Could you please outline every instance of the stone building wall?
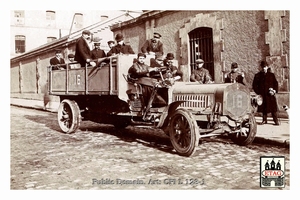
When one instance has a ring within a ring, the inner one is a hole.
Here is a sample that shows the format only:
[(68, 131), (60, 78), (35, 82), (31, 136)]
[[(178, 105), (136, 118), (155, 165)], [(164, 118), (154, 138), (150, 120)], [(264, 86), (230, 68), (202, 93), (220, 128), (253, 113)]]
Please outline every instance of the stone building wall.
[[(230, 66), (232, 62), (237, 62), (241, 68), (245, 71), (247, 81), (251, 84), (253, 80), (254, 74), (258, 72), (258, 67), (261, 60), (266, 59), (270, 64), (280, 84), (280, 90), (278, 96), (280, 106), (284, 104), (289, 104), (289, 78), (290, 68), (289, 64), (290, 48), (290, 15), (289, 11), (195, 11), (153, 11), (153, 16), (151, 13), (119, 24), (114, 25), (110, 28), (115, 34), (121, 32), (125, 38), (125, 42), (130, 43), (135, 53), (138, 53), (146, 39), (150, 39), (154, 32), (159, 32), (162, 36), (161, 40), (164, 44), (164, 49), (165, 55), (169, 52), (174, 53), (179, 66), (185, 73), (185, 80), (188, 80), (190, 72), (189, 62), (188, 41), (187, 33), (198, 27), (209, 27), (213, 29), (214, 66), (216, 82), (222, 82), (224, 73), (230, 70)], [(36, 49), (33, 55), (11, 60), (11, 97), (34, 98), (42, 98), (47, 90), (47, 68), (50, 58), (54, 56), (54, 48), (58, 47), (64, 50), (64, 58), (69, 53), (74, 51), (74, 43), (63, 42), (58, 46), (41, 47), (45, 50)]]
[(267, 60), (279, 83), (279, 91), (278, 98), (280, 107), (284, 104), (289, 104), (289, 74), (290, 68), (289, 64), (290, 48), (289, 36), (290, 28), (290, 15), (289, 11), (242, 10), (239, 11), (153, 11), (153, 15), (149, 14), (145, 17), (127, 22), (117, 26), (112, 27), (112, 32), (122, 31), (136, 52), (139, 52), (144, 40), (152, 38), (153, 32), (159, 32), (162, 36), (161, 40), (164, 44), (164, 49), (165, 55), (169, 52), (174, 53), (179, 65), (183, 70), (185, 74), (185, 80), (189, 79), (190, 70), (189, 63), (188, 33), (198, 27), (209, 27), (213, 29), (214, 67), (215, 82), (223, 82), (223, 77), (226, 72), (230, 71), (231, 63), (236, 62), (245, 73), (247, 81), (251, 89), (254, 76), (259, 70), (259, 65), (261, 60)]

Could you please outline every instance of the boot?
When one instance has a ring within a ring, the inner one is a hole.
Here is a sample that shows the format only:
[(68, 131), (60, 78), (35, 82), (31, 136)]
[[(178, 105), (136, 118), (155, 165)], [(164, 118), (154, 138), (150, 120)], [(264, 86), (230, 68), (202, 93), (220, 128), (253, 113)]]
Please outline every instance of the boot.
[(267, 114), (263, 114), (263, 119), (261, 123), (263, 126), (263, 124), (267, 124)]

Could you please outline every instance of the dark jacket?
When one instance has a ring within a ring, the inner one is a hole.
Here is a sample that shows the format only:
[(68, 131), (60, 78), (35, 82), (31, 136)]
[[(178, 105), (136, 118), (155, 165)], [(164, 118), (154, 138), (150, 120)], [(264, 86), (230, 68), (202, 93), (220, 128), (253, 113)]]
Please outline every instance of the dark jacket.
[(149, 66), (145, 64), (142, 64), (137, 62), (135, 63), (129, 68), (128, 73), (129, 74), (131, 78), (138, 78), (145, 77), (149, 76)]
[(92, 60), (99, 59), (97, 58), (102, 58), (106, 57), (106, 52), (105, 54), (104, 50), (100, 49), (93, 49), (91, 52), (91, 56)]
[(155, 53), (155, 55), (159, 56), (163, 55), (164, 51), (163, 53), (163, 43), (159, 41), (158, 41), (156, 45), (154, 46), (151, 39), (150, 40), (146, 40), (146, 41), (142, 47), (141, 49), (142, 53), (156, 52)]
[(65, 62), (63, 58), (58, 59), (57, 57), (54, 57), (50, 59), (50, 65), (56, 65), (61, 64), (65, 64)]
[(81, 67), (85, 67), (86, 63), (86, 59), (91, 59), (91, 51), (88, 44), (87, 43), (83, 37), (80, 37), (77, 41), (76, 45), (75, 58), (76, 61), (81, 64)]
[(167, 68), (167, 72), (171, 72), (173, 77), (176, 76), (181, 76), (181, 78), (183, 74), (179, 69), (178, 71), (178, 67), (172, 64), (170, 65), (169, 66), (167, 62), (168, 60), (169, 59), (164, 59), (163, 64), (165, 65), (163, 66)]
[(107, 56), (110, 56), (114, 54), (121, 54), (119, 53), (126, 54), (135, 54), (131, 46), (130, 45), (122, 44), (124, 45), (117, 44), (116, 46), (112, 47), (110, 51), (107, 54)]
[(54, 66), (54, 67), (51, 68), (55, 70), (60, 69), (64, 69), (67, 67), (65, 66), (56, 66), (55, 65), (64, 64), (65, 64), (65, 62), (63, 58), (58, 59), (57, 57), (54, 57), (50, 59), (50, 65), (54, 65)]
[(269, 88), (272, 88), (278, 92), (278, 83), (274, 74), (268, 70), (267, 74), (262, 71), (256, 74), (255, 75), (252, 86), (255, 93), (263, 96), (263, 103), (262, 105), (258, 107), (258, 112), (268, 113), (277, 111), (277, 103), (275, 95), (270, 95), (269, 90)]
[(246, 86), (247, 86), (247, 83), (244, 77), (244, 73), (240, 71), (234, 72), (231, 71), (231, 73), (230, 71), (227, 75), (226, 73), (225, 83), (240, 83)]

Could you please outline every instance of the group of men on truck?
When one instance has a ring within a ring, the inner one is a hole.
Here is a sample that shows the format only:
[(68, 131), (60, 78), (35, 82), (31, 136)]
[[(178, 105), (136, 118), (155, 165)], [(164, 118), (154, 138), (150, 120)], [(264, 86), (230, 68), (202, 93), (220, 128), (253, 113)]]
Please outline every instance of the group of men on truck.
[[(152, 76), (160, 67), (165, 67), (164, 78), (169, 78), (177, 76), (182, 77), (182, 73), (178, 67), (174, 65), (174, 53), (168, 53), (164, 59), (163, 43), (160, 40), (161, 34), (155, 32), (152, 39), (146, 40), (141, 48), (141, 52), (137, 54), (137, 58), (133, 60), (133, 64), (128, 71), (128, 75), (133, 78), (148, 77)], [(135, 54), (132, 48), (129, 44), (125, 44), (123, 35), (120, 33), (116, 34), (115, 38), (116, 44), (112, 41), (108, 41), (108, 45), (112, 45), (107, 53), (99, 47), (101, 39), (96, 36), (93, 40), (94, 49), (90, 50), (89, 42), (91, 34), (90, 30), (84, 30), (81, 37), (77, 40), (76, 45), (75, 55), (71, 54), (68, 55), (69, 63), (70, 68), (84, 67), (87, 66), (100, 67), (107, 63), (109, 56), (127, 54)], [(263, 113), (263, 120), (261, 124), (267, 123), (267, 113), (271, 112), (275, 125), (279, 125), (277, 115), (277, 103), (275, 95), (278, 91), (278, 82), (265, 61), (261, 61), (261, 66), (262, 70), (256, 74), (252, 84), (252, 87), (256, 93), (263, 96), (263, 104), (259, 107), (259, 111)], [(191, 82), (198, 82), (202, 84), (206, 84), (213, 83), (212, 77), (208, 70), (203, 67), (205, 63), (203, 59), (195, 59), (196, 68), (191, 72), (190, 79)], [(226, 83), (233, 83), (237, 82), (249, 87), (243, 71), (239, 68), (237, 63), (233, 62), (231, 65), (231, 71), (225, 74), (224, 81)], [(64, 69), (66, 65), (60, 50), (56, 50), (54, 58), (50, 59), (50, 65), (53, 66), (52, 69)], [(150, 58), (150, 67), (143, 62), (147, 55), (155, 55), (155, 58)], [(145, 89), (145, 95), (149, 97), (150, 89)], [(164, 105), (164, 98), (157, 97)], [(267, 88), (264, 90), (261, 88)]]

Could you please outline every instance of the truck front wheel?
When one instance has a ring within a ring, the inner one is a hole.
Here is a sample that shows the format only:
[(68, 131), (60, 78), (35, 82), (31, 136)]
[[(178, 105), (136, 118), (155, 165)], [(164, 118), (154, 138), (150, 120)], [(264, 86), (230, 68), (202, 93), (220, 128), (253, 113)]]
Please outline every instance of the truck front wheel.
[(186, 157), (192, 156), (195, 152), (199, 142), (199, 128), (196, 121), (190, 112), (184, 109), (177, 109), (171, 118), (169, 130), (170, 139), (173, 146), (177, 153), (182, 156), (188, 156)]
[(257, 126), (254, 115), (250, 113), (248, 119), (246, 119), (241, 123), (240, 128), (241, 128), (240, 132), (234, 133), (230, 135), (232, 141), (237, 144), (243, 146), (245, 146), (251, 144), (255, 138), (257, 130)]

